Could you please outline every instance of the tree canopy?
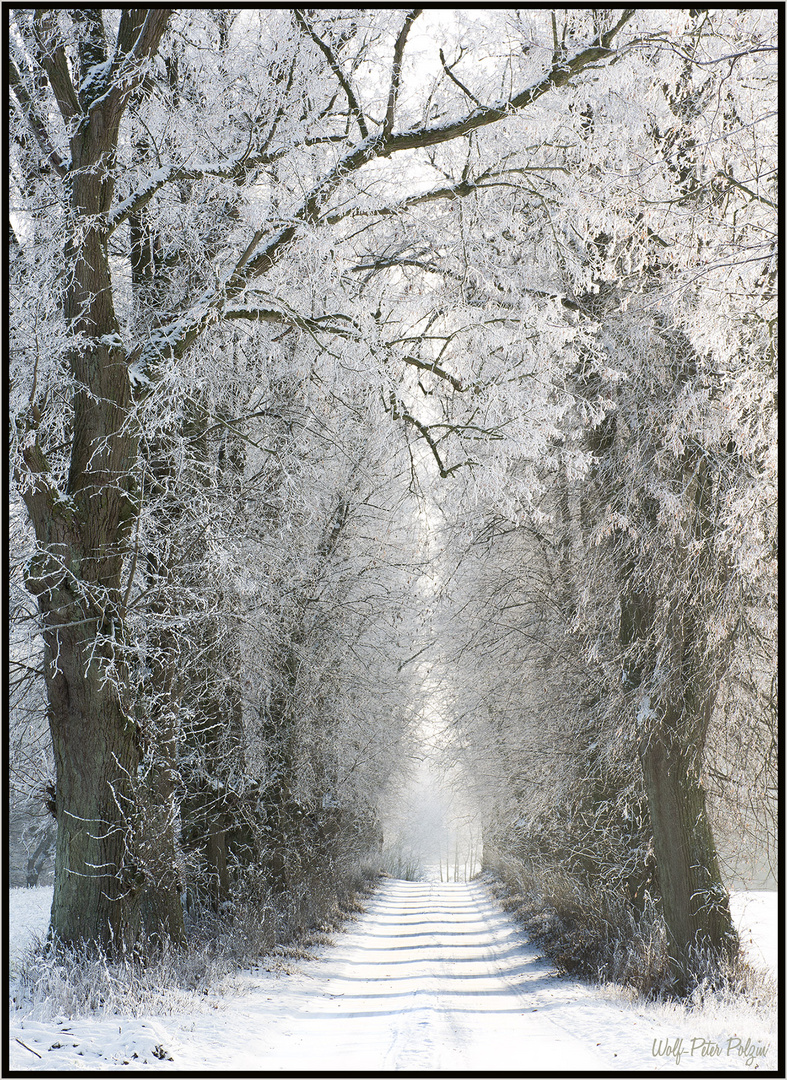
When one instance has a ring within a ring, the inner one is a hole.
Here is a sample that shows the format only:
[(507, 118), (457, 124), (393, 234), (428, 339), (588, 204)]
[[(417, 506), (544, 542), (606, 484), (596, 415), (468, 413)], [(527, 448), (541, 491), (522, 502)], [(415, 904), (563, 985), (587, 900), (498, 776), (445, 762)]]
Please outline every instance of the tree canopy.
[[(19, 722), (46, 713), (55, 775), (48, 801), (58, 823), (52, 939), (114, 950), (188, 938), (184, 914), (265, 888), (281, 898), (303, 896), (380, 846), (380, 809), (418, 749), (424, 714), (443, 712), (450, 753), (480, 780), (488, 862), (546, 854), (602, 893), (625, 880), (638, 919), (646, 890), (664, 921), (671, 979), (683, 987), (705, 953), (728, 960), (736, 951), (713, 828), (754, 828), (765, 847), (772, 837), (776, 487), (776, 9), (135, 9), (55, 8), (10, 10), (10, 268), (12, 508)], [(568, 861), (541, 784), (562, 793)], [(756, 796), (744, 807), (742, 768), (754, 770)]]

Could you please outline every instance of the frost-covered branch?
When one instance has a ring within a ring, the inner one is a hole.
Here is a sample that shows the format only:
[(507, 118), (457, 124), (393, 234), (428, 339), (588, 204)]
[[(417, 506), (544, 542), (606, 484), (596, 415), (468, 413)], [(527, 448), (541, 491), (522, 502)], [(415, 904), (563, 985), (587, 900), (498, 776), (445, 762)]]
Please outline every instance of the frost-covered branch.
[(13, 58), (9, 58), (9, 67), (10, 85), (24, 116), (40, 147), (50, 164), (59, 177), (63, 177), (67, 171), (61, 156), (53, 146), (49, 133), (32, 96), (24, 84)]
[(382, 132), (385, 137), (389, 136), (393, 130), (396, 106), (400, 87), (403, 56), (408, 35), (413, 23), (421, 13), (421, 9), (416, 9), (411, 10), (406, 16), (395, 43), (389, 92)]
[(34, 39), (37, 46), (36, 59), (46, 73), (64, 121), (68, 124), (80, 113), (80, 105), (70, 75), (65, 49), (59, 29), (54, 11), (43, 9), (36, 12), (33, 17), (33, 25)]
[(337, 58), (328, 44), (319, 37), (311, 24), (307, 19), (302, 9), (294, 8), (293, 13), (298, 25), (315, 43), (326, 57), (330, 66), (346, 95), (353, 116), (357, 123), (362, 139), (366, 139), (369, 133), (364, 117), (349, 79), (345, 75)]
[[(157, 337), (176, 355), (181, 355), (215, 316), (216, 310), (228, 300), (234, 300), (251, 281), (268, 273), (281, 258), (304, 225), (313, 226), (319, 223), (325, 204), (340, 183), (374, 159), (390, 157), (402, 151), (431, 147), (445, 143), (497, 122), (511, 113), (528, 107), (549, 91), (565, 84), (589, 66), (612, 55), (611, 44), (618, 31), (633, 17), (634, 9), (626, 9), (610, 31), (600, 35), (596, 43), (553, 66), (549, 73), (531, 87), (503, 102), (475, 110), (461, 120), (442, 125), (429, 126), (398, 133), (382, 131), (365, 139), (346, 153), (339, 161), (312, 189), (291, 217), (291, 222), (270, 237), (262, 250), (256, 250), (265, 233), (264, 229), (258, 230), (248, 243), (221, 292), (201, 300), (197, 309), (160, 331)], [(452, 193), (445, 189), (430, 194), (432, 198), (455, 197), (472, 189), (459, 184)]]

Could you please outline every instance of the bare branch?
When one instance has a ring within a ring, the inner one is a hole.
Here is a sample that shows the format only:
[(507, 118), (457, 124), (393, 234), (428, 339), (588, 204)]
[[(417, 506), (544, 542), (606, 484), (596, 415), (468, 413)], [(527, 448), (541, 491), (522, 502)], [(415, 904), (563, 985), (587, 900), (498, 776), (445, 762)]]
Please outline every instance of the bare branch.
[(64, 176), (66, 171), (61, 157), (54, 147), (44, 122), (37, 110), (35, 104), (24, 83), (13, 59), (9, 59), (9, 67), (10, 85), (26, 121), (53, 170), (60, 176)]
[(36, 42), (38, 49), (36, 58), (46, 73), (63, 119), (67, 125), (80, 111), (79, 101), (69, 73), (65, 51), (56, 22), (54, 9), (36, 9), (33, 25)]
[(148, 9), (145, 19), (133, 45), (128, 51), (124, 51), (120, 40), (122, 30), (124, 39), (131, 36), (132, 27), (121, 22), (116, 50), (108, 80), (109, 91), (95, 100), (92, 107), (100, 105), (108, 122), (114, 124), (118, 122), (134, 88), (142, 81), (145, 75), (145, 61), (155, 55), (174, 9), (162, 8)]
[(144, 23), (133, 46), (129, 51), (129, 55), (136, 61), (141, 61), (154, 55), (158, 48), (159, 43), (174, 9), (160, 8), (152, 8), (147, 11)]
[[(442, 48), (439, 51), (439, 57), (444, 70), (449, 77), (477, 107), (484, 108), (479, 99), (459, 80), (447, 63)], [(458, 63), (458, 60), (453, 63)]]
[(721, 176), (732, 185), (750, 196), (757, 201), (769, 206), (775, 210), (777, 209), (776, 204), (772, 201), (754, 191), (748, 187), (736, 180), (732, 176), (725, 172), (721, 172), (717, 175)]
[[(297, 313), (265, 308), (247, 307), (225, 308), (222, 313), (224, 318), (284, 324), (290, 325), (315, 333), (329, 333), (336, 336), (358, 340), (362, 340), (362, 330), (355, 325), (350, 317), (339, 313), (317, 317), (307, 317)], [(461, 379), (449, 373), (436, 362), (426, 361), (408, 354), (396, 357), (409, 366), (428, 372), (447, 382), (457, 391), (463, 391), (465, 387)], [(337, 324), (336, 319), (346, 320), (351, 326)]]
[(411, 355), (405, 355), (399, 357), (403, 362), (418, 369), (426, 371), (449, 383), (456, 390), (460, 392), (464, 391), (466, 387), (462, 380), (446, 371), (440, 365), (435, 362), (424, 361)]
[(455, 184), (438, 188), (409, 197), (392, 206), (368, 209), (353, 208), (337, 214), (329, 215), (322, 219), (326, 224), (333, 225), (349, 217), (366, 217), (370, 216), (383, 218), (398, 215), (410, 207), (441, 199), (452, 199), (467, 196), (481, 187), (490, 186), (471, 181), (465, 179)]
[(459, 120), (430, 128), (426, 127), (390, 135), (379, 152), (379, 156), (387, 157), (400, 150), (422, 148), (441, 144), (495, 122), (514, 112), (525, 108), (553, 89), (567, 84), (571, 79), (597, 61), (608, 58), (612, 53), (611, 44), (618, 31), (635, 15), (635, 9), (625, 9), (617, 23), (595, 42), (572, 57), (560, 60), (534, 85), (507, 100), (477, 109)]
[(132, 49), (146, 20), (146, 12), (144, 8), (123, 8), (121, 14), (120, 24), (117, 37), (117, 49), (119, 53), (126, 54)]
[(223, 309), (223, 318), (275, 323), (283, 323), (313, 332), (327, 332), (343, 337), (358, 338), (360, 333), (358, 329), (351, 330), (344, 326), (340, 326), (328, 321), (339, 318), (343, 318), (350, 322), (349, 317), (341, 315), (330, 315), (315, 317), (309, 317), (301, 315), (295, 312), (253, 307), (234, 307)]
[(427, 443), (434, 457), (438, 467), (441, 478), (446, 479), (461, 468), (471, 465), (473, 463), (469, 461), (461, 462), (449, 468), (446, 467), (441, 457), (435, 441), (432, 437), (428, 426), (424, 424), (408, 412), (404, 411), (397, 414), (406, 422), (415, 427)]
[[(248, 176), (257, 168), (274, 163), (288, 153), (291, 147), (271, 152), (250, 153), (246, 150), (210, 167), (204, 168), (189, 168), (184, 165), (172, 165), (159, 169), (110, 213), (107, 219), (107, 230), (110, 234), (126, 221), (128, 217), (146, 206), (157, 192), (169, 184), (210, 177), (239, 180)], [(344, 135), (336, 135), (306, 139), (300, 145), (313, 146), (346, 141)], [(257, 235), (256, 244), (264, 233)]]

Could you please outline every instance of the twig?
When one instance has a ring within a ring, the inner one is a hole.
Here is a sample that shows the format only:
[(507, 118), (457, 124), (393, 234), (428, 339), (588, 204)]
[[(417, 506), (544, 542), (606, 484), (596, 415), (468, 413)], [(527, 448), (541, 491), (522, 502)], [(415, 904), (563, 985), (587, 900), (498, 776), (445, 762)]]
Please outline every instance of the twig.
[(368, 138), (368, 131), (364, 116), (350, 83), (344, 74), (336, 56), (328, 45), (318, 36), (313, 28), (307, 21), (301, 9), (293, 8), (294, 16), (299, 26), (310, 36), (327, 58), (330, 66), (336, 76), (346, 95), (351, 111), (357, 122), (362, 139)]
[(439, 49), (439, 55), (444, 71), (449, 77), (479, 108), (484, 108), (479, 99), (462, 83), (447, 64), (444, 54), (442, 49)]
[(16, 1038), (15, 1042), (17, 1042), (26, 1049), (40, 1059), (43, 1057), (39, 1054), (34, 1050), (28, 1046), (18, 1038)]

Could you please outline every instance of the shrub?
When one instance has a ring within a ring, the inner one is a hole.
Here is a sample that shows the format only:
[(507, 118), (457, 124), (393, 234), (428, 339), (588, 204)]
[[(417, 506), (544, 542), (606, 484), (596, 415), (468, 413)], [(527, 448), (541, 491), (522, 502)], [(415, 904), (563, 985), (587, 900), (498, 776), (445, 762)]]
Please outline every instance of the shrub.
[(165, 1013), (194, 1008), (195, 1001), (212, 993), (226, 993), (239, 986), (242, 971), (277, 955), (308, 955), (307, 950), (330, 940), (327, 936), (363, 908), (363, 897), (371, 891), (380, 874), (375, 866), (361, 862), (345, 866), (341, 872), (329, 867), (319, 879), (305, 879), (290, 893), (275, 895), (250, 870), (231, 901), (224, 902), (216, 912), (208, 905), (193, 905), (187, 916), (187, 946), (180, 949), (165, 941), (157, 956), (144, 958), (136, 951), (117, 961), (96, 950), (68, 948), (51, 941), (37, 939), (21, 960), (19, 977), (12, 988), (12, 1007), (40, 1020), (59, 1014), (74, 1016), (104, 1009), (139, 1016), (152, 1012)]

